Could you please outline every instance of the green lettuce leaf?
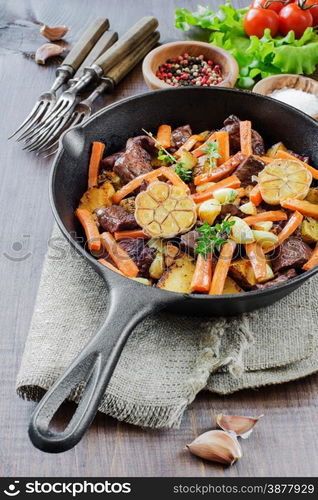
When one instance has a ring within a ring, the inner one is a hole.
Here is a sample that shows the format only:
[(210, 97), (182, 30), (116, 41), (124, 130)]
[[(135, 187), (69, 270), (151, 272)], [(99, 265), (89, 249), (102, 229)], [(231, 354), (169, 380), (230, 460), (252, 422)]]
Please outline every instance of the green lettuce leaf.
[(248, 9), (236, 9), (228, 2), (220, 7), (219, 11), (215, 12), (208, 7), (198, 6), (197, 10), (191, 13), (188, 9), (182, 8), (176, 10), (176, 27), (186, 31), (193, 27), (198, 27), (211, 32), (209, 38), (210, 43), (229, 51), (236, 59), (239, 65), (239, 73), (238, 86), (244, 88), (251, 88), (258, 79), (277, 74), (286, 73), (304, 74), (308, 75), (313, 73), (318, 62), (318, 36), (312, 28), (308, 28), (300, 39), (295, 39), (295, 35), (292, 30), (284, 37), (278, 36), (272, 37), (268, 28), (261, 40), (254, 36), (248, 37), (243, 29), (244, 17)]

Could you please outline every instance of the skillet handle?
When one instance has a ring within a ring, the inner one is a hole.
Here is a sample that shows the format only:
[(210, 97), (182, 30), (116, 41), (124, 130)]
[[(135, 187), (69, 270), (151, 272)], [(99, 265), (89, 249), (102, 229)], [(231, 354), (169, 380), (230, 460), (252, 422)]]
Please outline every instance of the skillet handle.
[[(96, 335), (92, 338), (69, 368), (54, 384), (41, 400), (32, 416), (29, 428), (29, 435), (32, 442), (36, 447), (45, 452), (58, 453), (68, 450), (78, 443), (93, 420), (115, 367), (128, 337), (135, 325), (151, 312), (161, 309), (166, 304), (160, 303), (154, 296), (150, 287), (139, 285), (137, 291), (135, 282), (126, 278), (118, 277), (117, 285), (111, 288), (108, 299), (109, 305), (106, 320)], [(80, 382), (87, 382), (80, 402), (65, 430), (60, 432), (49, 428), (51, 420), (63, 402)]]

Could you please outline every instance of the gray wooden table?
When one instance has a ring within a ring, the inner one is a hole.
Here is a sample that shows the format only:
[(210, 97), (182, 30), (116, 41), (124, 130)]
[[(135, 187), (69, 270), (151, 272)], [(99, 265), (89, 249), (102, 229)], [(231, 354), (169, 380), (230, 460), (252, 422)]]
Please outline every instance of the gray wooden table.
[[(0, 475), (5, 476), (275, 476), (317, 476), (318, 449), (317, 444), (317, 400), (318, 376), (275, 387), (269, 387), (256, 391), (244, 391), (229, 397), (221, 397), (205, 393), (199, 396), (186, 413), (179, 430), (154, 431), (145, 430), (121, 423), (100, 414), (83, 440), (75, 449), (60, 455), (47, 455), (33, 448), (27, 437), (27, 426), (34, 404), (19, 400), (15, 394), (15, 379), (32, 315), (44, 257), (53, 222), (48, 199), (48, 179), (51, 162), (22, 151), (19, 145), (12, 141), (7, 141), (7, 137), (31, 108), (36, 97), (43, 91), (49, 88), (54, 76), (54, 64), (44, 67), (37, 66), (30, 57), (41, 41), (36, 23), (44, 22), (50, 25), (65, 24), (72, 28), (67, 40), (72, 43), (87, 24), (95, 17), (108, 16), (112, 27), (121, 34), (143, 15), (154, 15), (159, 18), (162, 43), (180, 38), (182, 34), (173, 28), (175, 7), (196, 8), (197, 0), (92, 0), (88, 2), (72, 0), (1, 0), (0, 59), (1, 181), (0, 186), (1, 254), (1, 343), (0, 366), (1, 393), (0, 408)], [(183, 446), (195, 436), (211, 427), (213, 414), (220, 411), (242, 414), (265, 414), (265, 418), (256, 430), (252, 440), (244, 444), (245, 457), (236, 465), (229, 469), (202, 461), (189, 454)], [(113, 95), (101, 97), (97, 104), (99, 108), (118, 99), (147, 90), (139, 66), (122, 82)], [(208, 4), (215, 6), (220, 2), (216, 0), (209, 0)], [(245, 0), (236, 0), (235, 5), (245, 5)]]

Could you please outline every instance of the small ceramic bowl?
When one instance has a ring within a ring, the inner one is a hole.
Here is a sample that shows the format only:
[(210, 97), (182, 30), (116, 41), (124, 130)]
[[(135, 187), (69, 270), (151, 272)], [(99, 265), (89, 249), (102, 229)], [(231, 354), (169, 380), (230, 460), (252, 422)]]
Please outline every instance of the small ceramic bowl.
[(223, 49), (205, 42), (191, 41), (181, 41), (164, 44), (151, 51), (144, 59), (142, 69), (144, 78), (149, 88), (153, 90), (171, 88), (173, 87), (156, 77), (156, 72), (161, 64), (165, 63), (168, 59), (180, 56), (186, 52), (192, 56), (204, 55), (206, 59), (211, 60), (220, 65), (222, 70), (223, 80), (218, 86), (231, 88), (235, 85), (238, 75), (238, 65), (233, 56)]
[[(282, 74), (280, 75), (275, 75), (267, 77), (260, 81), (254, 86), (253, 91), (259, 94), (266, 95), (271, 94), (274, 90), (278, 90), (284, 88), (291, 88), (301, 90), (305, 92), (313, 94), (318, 97), (318, 81), (311, 78), (300, 75), (290, 74)], [(313, 118), (318, 119), (318, 114), (314, 114), (316, 115), (312, 115)]]

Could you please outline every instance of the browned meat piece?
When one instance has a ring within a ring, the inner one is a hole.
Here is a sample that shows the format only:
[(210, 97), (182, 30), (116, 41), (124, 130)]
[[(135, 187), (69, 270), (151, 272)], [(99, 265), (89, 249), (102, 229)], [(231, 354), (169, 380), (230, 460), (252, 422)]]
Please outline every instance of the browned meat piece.
[(121, 181), (125, 184), (129, 182), (138, 176), (150, 172), (152, 169), (151, 160), (151, 156), (149, 152), (141, 146), (139, 141), (135, 141), (135, 139), (141, 139), (139, 138), (135, 138), (133, 139), (129, 139), (126, 144), (126, 151), (120, 155), (115, 162), (113, 169), (114, 172), (120, 177)]
[(282, 284), (295, 277), (297, 274), (296, 270), (292, 268), (285, 271), (278, 275), (277, 277), (272, 280), (262, 284), (257, 284), (252, 288), (255, 290), (259, 290), (269, 288), (273, 286), (274, 286)]
[(218, 217), (218, 222), (220, 218), (221, 221), (228, 215), (240, 217), (246, 217), (246, 213), (245, 215), (236, 205), (232, 204), (223, 204), (221, 208), (221, 211)]
[(122, 154), (124, 150), (120, 150), (122, 151), (113, 154), (106, 157), (101, 160), (101, 165), (103, 169), (108, 170), (112, 170), (116, 161)]
[(171, 146), (169, 149), (172, 153), (176, 151), (181, 147), (192, 134), (192, 131), (190, 125), (186, 125), (179, 127), (172, 131), (171, 138)]
[(181, 236), (180, 243), (181, 249), (186, 253), (194, 256), (195, 254), (195, 250), (199, 236), (199, 232), (197, 230), (193, 230), (186, 233)]
[(143, 239), (128, 239), (124, 240), (120, 240), (119, 244), (128, 254), (136, 264), (139, 269), (141, 276), (148, 276), (149, 268), (154, 259), (156, 251), (154, 248), (151, 248), (146, 245), (146, 241)]
[[(228, 132), (230, 137), (231, 154), (234, 154), (240, 150), (240, 132), (239, 127), (240, 119), (234, 115), (230, 115), (224, 122), (224, 127), (221, 129)], [(252, 129), (252, 141), (253, 149), (253, 153), (261, 156), (265, 154), (265, 148), (264, 141), (260, 134), (256, 131)]]
[(143, 136), (138, 136), (128, 139), (127, 143), (126, 144), (126, 148), (133, 144), (136, 144), (140, 146), (144, 149), (151, 155), (156, 155), (158, 151), (158, 150), (155, 145), (155, 140), (152, 138), (146, 135), (141, 135)]
[(290, 268), (295, 268), (302, 267), (305, 262), (310, 258), (312, 253), (312, 249), (304, 242), (300, 239), (292, 236), (286, 240), (278, 247), (272, 260), (272, 267), (274, 272), (277, 273), (283, 270)]
[(98, 219), (98, 221), (103, 230), (113, 233), (116, 231), (120, 231), (125, 230), (134, 229), (138, 227), (138, 225), (133, 214), (129, 213), (121, 206), (114, 205), (109, 207), (103, 207), (97, 210), (96, 212)]
[(288, 153), (292, 154), (294, 156), (298, 159), (306, 163), (309, 163), (309, 157), (307, 156), (302, 155), (294, 152), (295, 151), (289, 150), (288, 149)]
[(245, 187), (249, 185), (255, 185), (257, 181), (253, 181), (251, 177), (256, 176), (264, 169), (265, 164), (263, 162), (252, 155), (251, 155), (243, 161), (237, 168), (233, 173), (240, 179), (242, 187)]

